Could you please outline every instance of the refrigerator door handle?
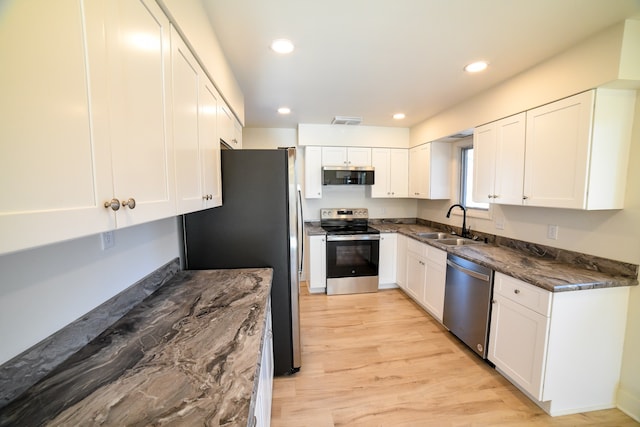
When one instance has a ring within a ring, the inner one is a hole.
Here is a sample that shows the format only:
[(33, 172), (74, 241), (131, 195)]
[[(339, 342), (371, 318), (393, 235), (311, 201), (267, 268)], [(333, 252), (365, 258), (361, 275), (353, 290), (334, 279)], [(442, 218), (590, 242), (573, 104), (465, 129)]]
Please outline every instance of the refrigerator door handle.
[(299, 229), (298, 241), (301, 249), (300, 253), (299, 262), (299, 269), (298, 272), (300, 277), (303, 271), (304, 249), (305, 240), (304, 237), (304, 216), (302, 203), (301, 188), (299, 184), (297, 188), (298, 195), (299, 217), (298, 215), (299, 226), (298, 231)]

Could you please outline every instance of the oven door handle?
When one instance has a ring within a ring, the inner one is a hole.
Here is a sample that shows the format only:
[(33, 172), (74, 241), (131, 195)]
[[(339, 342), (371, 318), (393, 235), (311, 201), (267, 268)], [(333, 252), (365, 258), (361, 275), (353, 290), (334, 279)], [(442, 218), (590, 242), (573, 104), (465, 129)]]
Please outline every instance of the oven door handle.
[(376, 240), (380, 240), (380, 236), (377, 234), (368, 234), (346, 235), (330, 235), (330, 233), (327, 237), (327, 242), (336, 241), (361, 241)]

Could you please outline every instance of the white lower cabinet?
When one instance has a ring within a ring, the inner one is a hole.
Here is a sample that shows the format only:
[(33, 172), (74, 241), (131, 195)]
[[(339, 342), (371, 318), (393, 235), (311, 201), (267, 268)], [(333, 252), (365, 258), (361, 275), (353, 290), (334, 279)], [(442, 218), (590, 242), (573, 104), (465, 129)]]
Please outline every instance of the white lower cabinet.
[(396, 266), (396, 282), (398, 286), (402, 289), (406, 291), (407, 281), (407, 244), (408, 238), (401, 234), (396, 234), (397, 243)]
[(552, 293), (501, 273), (496, 273), (490, 331), (489, 360), (494, 363), (497, 369), (551, 415), (563, 415), (615, 407), (617, 390), (620, 373), (629, 291), (627, 287), (598, 289)]
[(308, 243), (309, 277), (309, 291), (312, 293), (326, 293), (326, 235), (308, 236)]
[(396, 269), (397, 247), (397, 237), (396, 233), (380, 233), (379, 258), (379, 288), (387, 287), (390, 285), (395, 285), (396, 281)]
[(270, 425), (273, 386), (274, 368), (273, 343), (273, 337), (270, 303), (266, 315), (266, 325), (263, 337), (262, 351), (258, 384), (255, 397), (254, 420), (253, 426), (260, 427), (265, 427)]
[(430, 313), (433, 317), (442, 323), (442, 317), (444, 302), (444, 294), (446, 274), (446, 252), (408, 237), (406, 248), (406, 285), (402, 287), (413, 299)]

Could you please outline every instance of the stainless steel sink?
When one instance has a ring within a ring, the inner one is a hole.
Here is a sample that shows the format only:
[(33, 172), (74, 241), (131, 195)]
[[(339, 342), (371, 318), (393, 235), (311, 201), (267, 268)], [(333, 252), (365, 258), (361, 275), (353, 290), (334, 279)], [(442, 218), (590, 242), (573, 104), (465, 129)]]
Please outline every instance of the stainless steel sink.
[(422, 238), (431, 239), (435, 239), (439, 240), (443, 239), (447, 239), (451, 237), (451, 234), (447, 233), (439, 232), (420, 232), (415, 234), (417, 235), (417, 236)]
[(448, 239), (439, 239), (438, 242), (439, 243), (452, 246), (470, 245), (477, 244), (484, 244), (484, 242), (482, 241), (477, 241), (469, 239), (463, 238), (450, 238)]

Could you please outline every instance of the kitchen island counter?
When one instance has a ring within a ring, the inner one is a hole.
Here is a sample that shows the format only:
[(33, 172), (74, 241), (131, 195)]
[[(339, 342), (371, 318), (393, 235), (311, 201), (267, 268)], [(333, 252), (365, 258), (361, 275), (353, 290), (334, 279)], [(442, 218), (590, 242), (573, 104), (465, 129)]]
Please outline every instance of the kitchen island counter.
[(217, 425), (241, 426), (252, 425), (255, 394), (260, 368), (262, 341), (266, 324), (273, 270), (266, 268), (229, 270), (182, 271), (105, 331), (11, 403), (0, 410), (0, 425), (40, 426), (39, 425)]

